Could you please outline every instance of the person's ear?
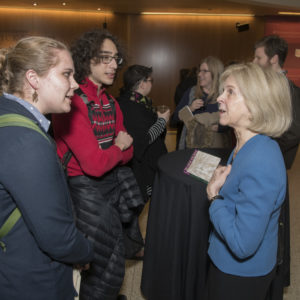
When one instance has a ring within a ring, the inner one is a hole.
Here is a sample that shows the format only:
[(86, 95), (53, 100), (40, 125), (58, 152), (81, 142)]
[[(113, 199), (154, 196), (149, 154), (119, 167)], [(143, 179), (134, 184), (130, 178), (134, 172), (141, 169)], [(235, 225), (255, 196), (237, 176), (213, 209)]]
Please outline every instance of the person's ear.
[(277, 54), (276, 54), (270, 59), (270, 63), (273, 64), (279, 64), (279, 59)]
[(28, 70), (25, 74), (26, 79), (31, 87), (35, 90), (39, 89), (38, 88), (39, 80), (39, 78), (37, 74), (34, 70), (30, 69), (31, 70)]
[(90, 64), (94, 66), (98, 64), (97, 60), (95, 59), (97, 58), (93, 58), (90, 60)]

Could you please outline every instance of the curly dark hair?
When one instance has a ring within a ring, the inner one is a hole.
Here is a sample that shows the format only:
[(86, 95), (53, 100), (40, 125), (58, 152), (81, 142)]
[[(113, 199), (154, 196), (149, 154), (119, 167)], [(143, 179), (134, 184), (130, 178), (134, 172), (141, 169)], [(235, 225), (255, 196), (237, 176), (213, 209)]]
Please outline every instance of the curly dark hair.
[(90, 74), (90, 63), (92, 59), (100, 60), (98, 57), (99, 53), (99, 50), (103, 43), (105, 39), (109, 39), (115, 44), (118, 51), (119, 56), (124, 57), (124, 51), (119, 42), (118, 39), (106, 30), (99, 29), (95, 29), (85, 33), (76, 40), (71, 47), (71, 51), (74, 65), (76, 72), (74, 76), (76, 80), (79, 84), (83, 83), (85, 78)]

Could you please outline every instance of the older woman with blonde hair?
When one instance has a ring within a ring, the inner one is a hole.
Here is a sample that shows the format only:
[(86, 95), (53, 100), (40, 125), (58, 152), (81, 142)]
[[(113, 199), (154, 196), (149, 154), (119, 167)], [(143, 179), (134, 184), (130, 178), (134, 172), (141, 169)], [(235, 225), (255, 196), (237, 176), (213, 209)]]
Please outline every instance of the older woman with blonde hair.
[(180, 102), (176, 108), (172, 118), (172, 124), (181, 121), (185, 123), (180, 138), (178, 147), (179, 149), (192, 148), (216, 148), (229, 146), (228, 139), (223, 135), (224, 128), (218, 125), (218, 105), (216, 100), (218, 95), (219, 78), (224, 69), (223, 63), (217, 57), (209, 56), (202, 60), (199, 66), (197, 85), (186, 91)]
[(278, 242), (278, 221), (280, 210), (284, 200), (286, 191), (286, 171), (283, 158), (277, 142), (272, 139), (281, 135), (288, 129), (291, 123), (291, 104), (289, 86), (285, 76), (270, 70), (264, 70), (256, 65), (250, 63), (230, 66), (221, 76), (220, 85), (221, 93), (217, 100), (219, 105), (220, 124), (229, 126), (234, 129), (237, 141), (236, 146), (229, 158), (228, 165), (217, 168), (207, 187), (207, 192), (210, 203), (209, 213), (213, 228), (210, 238), (210, 243), (208, 252), (211, 260), (208, 281), (208, 300), (254, 300), (264, 300), (269, 286), (275, 274)]

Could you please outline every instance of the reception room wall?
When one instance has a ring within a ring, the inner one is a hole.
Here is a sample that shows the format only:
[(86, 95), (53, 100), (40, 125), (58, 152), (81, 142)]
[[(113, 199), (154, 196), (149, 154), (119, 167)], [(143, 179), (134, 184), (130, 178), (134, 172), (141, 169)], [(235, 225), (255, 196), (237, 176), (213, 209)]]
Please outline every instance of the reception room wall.
[[(153, 67), (154, 86), (151, 95), (155, 104), (167, 104), (174, 110), (174, 103), (173, 99), (176, 86), (179, 80), (179, 69), (196, 66), (205, 57), (209, 55), (217, 56), (226, 64), (232, 61), (247, 61), (253, 58), (253, 46), (256, 40), (264, 36), (264, 19), (260, 17), (214, 16), (182, 16), (134, 15), (82, 12), (42, 10), (0, 9), (0, 47), (6, 47), (13, 44), (22, 37), (29, 35), (44, 35), (59, 39), (69, 44), (83, 32), (95, 28), (102, 28), (104, 22), (112, 33), (118, 36), (128, 53), (128, 64), (138, 63)], [(121, 85), (121, 76), (123, 71), (121, 70), (114, 86), (110, 89), (114, 96), (118, 96), (118, 91)], [(236, 23), (251, 25), (249, 31), (237, 32)]]
[(287, 55), (286, 61), (284, 67), (288, 72), (287, 74), (290, 79), (295, 82), (296, 85), (300, 86), (300, 17), (267, 17), (265, 25), (265, 35), (276, 34), (284, 38), (287, 42), (289, 46), (288, 57)]

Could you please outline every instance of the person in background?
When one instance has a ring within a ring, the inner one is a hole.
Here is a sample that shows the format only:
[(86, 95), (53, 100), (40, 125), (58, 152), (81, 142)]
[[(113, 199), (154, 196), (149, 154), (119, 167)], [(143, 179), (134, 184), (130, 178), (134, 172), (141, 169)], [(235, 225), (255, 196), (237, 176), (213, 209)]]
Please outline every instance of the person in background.
[[(180, 81), (176, 88), (174, 98), (175, 106), (177, 107), (185, 92), (192, 87), (197, 84), (197, 81), (198, 67), (194, 67), (191, 69), (181, 69), (180, 72)], [(179, 143), (180, 138), (183, 127), (183, 122), (173, 121), (173, 119), (171, 119), (170, 126), (174, 127), (177, 129), (176, 138), (176, 149), (178, 149)]]
[[(218, 125), (217, 115), (218, 107), (216, 100), (218, 93), (218, 88), (219, 78), (224, 69), (223, 63), (217, 58), (210, 56), (202, 60), (199, 68), (197, 85), (194, 86), (185, 92), (172, 117), (172, 123), (180, 122), (179, 112), (187, 105), (194, 116), (200, 114), (204, 117), (211, 120), (212, 125), (209, 126), (212, 131), (217, 132), (223, 132), (224, 128)], [(188, 132), (186, 126), (184, 126), (180, 138), (178, 149), (185, 149), (187, 136), (188, 134), (193, 135), (193, 132)]]
[[(0, 176), (0, 286), (0, 298), (15, 300), (23, 299), (38, 300), (73, 300), (76, 295), (73, 285), (72, 264), (86, 264), (93, 259), (93, 249), (91, 243), (76, 229), (72, 213), (72, 205), (64, 174), (56, 153), (56, 148), (47, 132), (50, 124), (44, 115), (50, 113), (65, 113), (71, 110), (71, 98), (78, 86), (74, 78), (74, 68), (71, 56), (66, 46), (60, 42), (46, 37), (28, 37), (21, 40), (9, 50), (1, 52), (1, 70), (0, 83), (3, 94), (0, 99), (0, 113), (1, 125), (0, 132), (1, 152), (0, 161), (1, 165)], [(5, 124), (1, 122), (10, 119), (11, 123)], [(10, 222), (15, 225), (9, 227)]]
[[(78, 228), (89, 235), (94, 245), (95, 257), (90, 266), (89, 270), (82, 273), (80, 292), (80, 299), (95, 299), (108, 300), (123, 299), (127, 297), (118, 294), (121, 287), (125, 271), (125, 254), (122, 223), (129, 222), (134, 215), (131, 209), (138, 209), (143, 203), (143, 198), (137, 199), (131, 192), (125, 197), (121, 189), (125, 180), (121, 179), (123, 167), (133, 156), (132, 138), (127, 132), (123, 124), (123, 116), (118, 104), (106, 90), (106, 87), (113, 84), (117, 71), (123, 60), (122, 50), (116, 38), (106, 31), (96, 29), (85, 33), (76, 40), (71, 48), (76, 71), (75, 77), (80, 87), (72, 99), (72, 109), (69, 114), (53, 116), (53, 122), (54, 136), (57, 143), (57, 152), (67, 170), (69, 182)], [(140, 194), (136, 181), (134, 181), (136, 190)], [(127, 204), (130, 200), (130, 210)]]
[[(271, 35), (263, 38), (255, 44), (255, 51), (254, 58), (253, 62), (259, 65), (264, 68), (271, 67), (275, 71), (281, 73), (286, 74), (286, 72), (283, 68), (284, 63), (287, 56), (288, 50), (288, 45), (286, 41), (280, 37), (276, 35)], [(295, 85), (290, 79), (289, 82), (292, 100), (293, 114), (293, 121), (291, 127), (283, 135), (276, 139), (279, 144), (285, 160), (286, 168), (289, 169), (291, 168), (295, 158), (298, 149), (300, 138), (300, 88)]]
[(162, 113), (158, 111), (156, 112), (152, 105), (152, 101), (148, 96), (151, 91), (153, 83), (152, 72), (152, 68), (140, 65), (131, 65), (125, 72), (123, 78), (123, 86), (121, 90), (120, 95), (117, 99), (124, 116), (124, 123), (129, 133), (133, 138), (134, 154), (130, 164), (136, 177), (143, 195), (146, 203), (152, 192), (152, 186), (157, 168), (157, 162), (160, 156), (168, 152), (164, 141), (166, 133), (166, 125), (170, 116), (170, 109)]
[[(284, 286), (289, 286), (290, 282), (290, 234), (289, 199), (289, 192), (287, 187), (286, 198), (280, 215), (279, 242), (279, 250), (278, 260), (281, 262), (278, 266), (276, 276), (272, 283), (268, 297), (268, 300), (283, 300), (283, 290)], [(272, 68), (275, 72), (286, 74), (283, 68), (288, 52), (288, 45), (286, 41), (277, 35), (270, 35), (263, 38), (255, 44), (254, 62), (264, 68)], [(276, 139), (282, 152), (287, 170), (291, 168), (295, 158), (298, 149), (300, 137), (300, 89), (292, 81), (288, 80), (291, 94), (293, 114), (293, 120), (289, 129), (282, 135)]]
[(185, 68), (180, 70), (180, 81), (176, 88), (174, 98), (175, 105), (177, 106), (182, 98), (183, 95), (186, 90), (197, 84), (197, 79), (198, 67), (194, 67), (190, 69), (185, 69)]
[(281, 207), (285, 199), (286, 187), (286, 171), (283, 157), (278, 144), (272, 139), (281, 136), (289, 127), (292, 120), (290, 92), (288, 82), (284, 75), (269, 69), (265, 70), (253, 63), (233, 65), (227, 68), (221, 77), (220, 84), (221, 95), (217, 98), (220, 114), (220, 124), (230, 126), (234, 129), (237, 141), (236, 146), (229, 157), (228, 165), (217, 168), (207, 187), (207, 193), (210, 204), (209, 213), (213, 228), (210, 236), (208, 253), (211, 260), (208, 278), (208, 300), (265, 300), (268, 290), (276, 272), (278, 236), (278, 221)]

